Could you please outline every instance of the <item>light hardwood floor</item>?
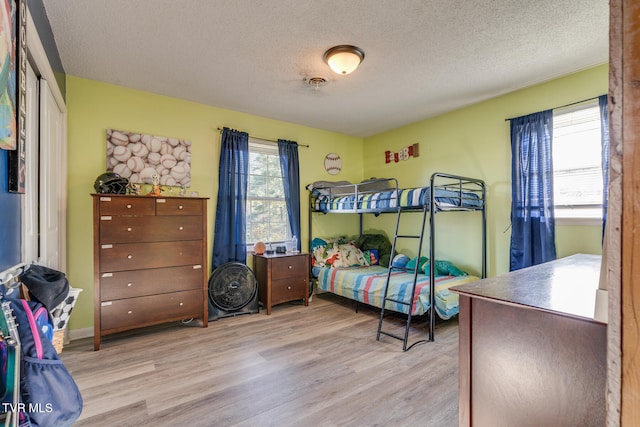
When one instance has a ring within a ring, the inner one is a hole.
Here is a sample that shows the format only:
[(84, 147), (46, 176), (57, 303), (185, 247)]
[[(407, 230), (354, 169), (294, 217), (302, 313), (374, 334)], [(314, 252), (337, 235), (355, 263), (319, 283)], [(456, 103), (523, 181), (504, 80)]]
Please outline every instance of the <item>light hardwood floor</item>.
[[(91, 339), (74, 341), (64, 347), (61, 357), (80, 388), (84, 401), (84, 410), (76, 426), (428, 426), (448, 427), (458, 425), (458, 328), (456, 319), (437, 323), (435, 342), (419, 344), (407, 352), (402, 352), (402, 342), (388, 337), (375, 340), (379, 312), (370, 307), (361, 307), (355, 314), (353, 302), (333, 295), (314, 295), (308, 307), (293, 302), (275, 306), (269, 317), (263, 309), (258, 313), (210, 321), (208, 329), (194, 325), (172, 324), (105, 339), (100, 350), (94, 353)], [(422, 319), (411, 333), (411, 342), (426, 337)], [(402, 326), (401, 320), (392, 318), (390, 323)]]

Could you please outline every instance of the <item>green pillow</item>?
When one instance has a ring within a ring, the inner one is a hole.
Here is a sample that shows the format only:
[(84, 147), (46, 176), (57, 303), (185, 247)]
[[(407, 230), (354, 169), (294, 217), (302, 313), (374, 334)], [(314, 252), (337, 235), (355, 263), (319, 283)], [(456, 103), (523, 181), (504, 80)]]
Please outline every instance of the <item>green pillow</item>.
[[(441, 276), (465, 276), (468, 274), (461, 270), (452, 263), (448, 261), (440, 260), (435, 260), (435, 270), (434, 272), (436, 277)], [(430, 274), (430, 263), (427, 262), (422, 265), (423, 268), (422, 271), (425, 274)]]
[[(415, 271), (417, 261), (417, 257), (412, 259), (406, 264), (405, 268), (406, 268), (408, 272)], [(428, 264), (429, 260), (427, 257), (421, 256), (418, 265), (419, 265), (418, 270), (419, 273), (424, 271), (424, 266)]]

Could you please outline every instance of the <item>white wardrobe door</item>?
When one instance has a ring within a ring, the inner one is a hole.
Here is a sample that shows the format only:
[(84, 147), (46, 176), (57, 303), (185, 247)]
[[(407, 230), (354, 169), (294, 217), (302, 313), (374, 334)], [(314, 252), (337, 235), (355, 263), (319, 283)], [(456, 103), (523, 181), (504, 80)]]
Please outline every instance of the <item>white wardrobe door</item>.
[(38, 231), (39, 211), (39, 186), (38, 182), (39, 154), (39, 81), (29, 62), (27, 68), (27, 87), (26, 110), (27, 116), (26, 127), (25, 166), (25, 194), (23, 198), (23, 207), (22, 230), (23, 234), (22, 255), (22, 260), (27, 263), (39, 263), (39, 235)]
[(66, 210), (66, 146), (64, 138), (65, 126), (64, 120), (65, 114), (59, 106), (46, 80), (40, 79), (40, 217), (41, 264), (63, 271), (66, 267), (66, 259), (63, 251), (66, 231), (64, 225)]

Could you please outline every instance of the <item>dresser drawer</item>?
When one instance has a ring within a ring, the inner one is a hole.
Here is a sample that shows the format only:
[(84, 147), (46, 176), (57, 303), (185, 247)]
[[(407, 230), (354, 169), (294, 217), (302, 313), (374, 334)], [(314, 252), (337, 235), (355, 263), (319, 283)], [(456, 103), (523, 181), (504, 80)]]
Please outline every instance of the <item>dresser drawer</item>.
[(271, 301), (272, 305), (296, 299), (305, 299), (305, 293), (308, 292), (308, 288), (307, 281), (298, 277), (298, 278), (274, 280), (271, 284)]
[(188, 290), (198, 289), (202, 292), (204, 287), (202, 265), (186, 266), (140, 270), (101, 273), (100, 278), (100, 287), (101, 301), (105, 301), (159, 294)]
[(178, 242), (134, 243), (112, 244), (101, 244), (99, 249), (101, 258), (100, 273), (155, 268), (201, 264), (203, 257), (202, 241), (180, 241)]
[(155, 198), (133, 197), (100, 196), (99, 201), (100, 215), (123, 215), (134, 216), (155, 215)]
[(133, 217), (117, 216), (106, 216), (102, 215), (100, 219), (100, 239), (101, 243), (157, 242), (166, 241), (193, 240), (202, 240), (202, 216), (178, 216), (174, 217), (168, 216)]
[(202, 201), (197, 199), (179, 198), (174, 199), (172, 198), (167, 199), (159, 198), (156, 202), (156, 215), (202, 215)]
[(271, 259), (272, 266), (271, 267), (271, 277), (273, 281), (285, 278), (294, 277), (307, 277), (308, 274), (306, 260), (306, 255), (301, 255), (299, 256), (289, 256)]
[(101, 302), (101, 331), (107, 333), (172, 321), (202, 316), (203, 290), (194, 290), (174, 293), (154, 295), (121, 300), (105, 301)]

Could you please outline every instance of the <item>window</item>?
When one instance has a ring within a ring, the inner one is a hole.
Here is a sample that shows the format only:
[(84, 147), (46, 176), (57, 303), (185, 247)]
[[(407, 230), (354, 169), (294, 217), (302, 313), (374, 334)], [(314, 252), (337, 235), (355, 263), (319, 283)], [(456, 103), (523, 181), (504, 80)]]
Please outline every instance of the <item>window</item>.
[(246, 240), (250, 249), (257, 241), (268, 243), (281, 243), (289, 240), (291, 236), (288, 216), (277, 144), (271, 142), (250, 138), (249, 143), (249, 175), (247, 195), (246, 230)]
[(591, 103), (574, 108), (561, 110), (554, 112), (553, 123), (553, 177), (555, 216), (559, 223), (572, 223), (599, 224), (602, 218), (603, 187), (602, 168), (602, 153), (600, 115), (597, 102)]

